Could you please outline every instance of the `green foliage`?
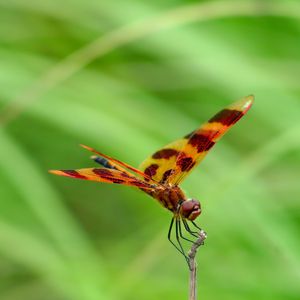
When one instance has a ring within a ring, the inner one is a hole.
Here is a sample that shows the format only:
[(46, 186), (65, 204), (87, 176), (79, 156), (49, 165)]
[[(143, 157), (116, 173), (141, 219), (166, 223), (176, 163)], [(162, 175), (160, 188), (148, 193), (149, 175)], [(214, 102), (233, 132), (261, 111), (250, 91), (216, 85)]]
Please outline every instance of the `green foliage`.
[(192, 130), (226, 105), (248, 94), (256, 95), (256, 103), (249, 113), (220, 143), (197, 170), (183, 183), (187, 194), (202, 201), (203, 213), (198, 222), (208, 233), (207, 243), (199, 252), (199, 291), (201, 299), (283, 299), (299, 299), (300, 261), (299, 227), (300, 223), (299, 185), (300, 109), (299, 69), (300, 63), (300, 3), (296, 1), (139, 1), (65, 1), (0, 0), (0, 230), (0, 299), (5, 300), (44, 299), (73, 300), (186, 299), (188, 268), (183, 260), (165, 239), (171, 215), (150, 198), (130, 188), (66, 179), (48, 174), (47, 169), (92, 167), (88, 153), (77, 146), (83, 143), (136, 166), (151, 152)]

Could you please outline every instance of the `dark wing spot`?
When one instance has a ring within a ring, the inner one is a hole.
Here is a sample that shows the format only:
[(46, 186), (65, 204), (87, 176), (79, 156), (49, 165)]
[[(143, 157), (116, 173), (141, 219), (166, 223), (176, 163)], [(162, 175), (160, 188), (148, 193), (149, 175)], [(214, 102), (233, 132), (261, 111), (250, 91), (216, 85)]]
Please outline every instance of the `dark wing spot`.
[(121, 184), (125, 182), (124, 180), (115, 178), (110, 178), (112, 179), (108, 179), (114, 183), (119, 184)]
[(92, 171), (97, 175), (104, 178), (108, 176), (113, 176), (113, 174), (108, 169), (100, 168), (102, 169), (96, 168), (95, 167)]
[(146, 183), (141, 182), (137, 180), (132, 180), (131, 179), (130, 184), (132, 184), (138, 187), (144, 187), (149, 185)]
[(194, 161), (188, 166), (186, 171), (188, 172), (189, 171), (195, 166), (196, 162)]
[(100, 168), (102, 169), (95, 169), (97, 168), (93, 169), (93, 172), (98, 176), (101, 178), (111, 181), (113, 181), (114, 177), (114, 173), (113, 175), (108, 169)]
[(155, 176), (156, 173), (158, 168), (159, 168), (159, 165), (155, 164), (152, 164), (146, 168), (144, 172), (147, 175), (151, 177)]
[(226, 109), (224, 109), (218, 113), (212, 118), (208, 121), (211, 123), (214, 122), (218, 122), (224, 124), (222, 125), (230, 126), (234, 124), (244, 115), (242, 111)]
[(164, 172), (162, 180), (161, 179), (160, 183), (165, 183), (167, 180), (171, 175), (174, 171), (173, 169), (170, 169)]
[(100, 169), (94, 168), (93, 171), (96, 175), (102, 178), (110, 181), (117, 184), (121, 184), (125, 182), (126, 181), (118, 178), (115, 178), (113, 173), (108, 170), (109, 169), (103, 169), (105, 168)]
[(195, 164), (195, 163), (192, 157), (189, 157), (183, 156), (177, 160), (176, 164), (180, 167), (182, 172), (187, 171), (189, 171)]
[(192, 146), (197, 148), (198, 153), (202, 152), (207, 151), (213, 147), (215, 143), (207, 136), (203, 134), (194, 134), (187, 143), (192, 145)]
[(68, 175), (75, 178), (82, 179), (87, 179), (86, 177), (78, 173), (77, 171), (73, 170), (65, 170), (61, 171)]
[(152, 158), (157, 159), (168, 159), (173, 156), (177, 156), (178, 155), (178, 151), (174, 149), (163, 149), (158, 151), (152, 155)]

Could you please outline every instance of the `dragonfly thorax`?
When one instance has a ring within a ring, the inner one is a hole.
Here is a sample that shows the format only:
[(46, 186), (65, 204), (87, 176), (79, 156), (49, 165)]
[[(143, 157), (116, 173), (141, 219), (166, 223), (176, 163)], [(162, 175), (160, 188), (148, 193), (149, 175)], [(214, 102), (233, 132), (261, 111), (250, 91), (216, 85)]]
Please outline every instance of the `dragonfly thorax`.
[(164, 189), (159, 190), (155, 193), (151, 193), (150, 195), (155, 198), (159, 200), (162, 205), (175, 214), (180, 214), (182, 217), (191, 221), (195, 220), (201, 213), (201, 205), (199, 201), (194, 199), (187, 199), (182, 190), (177, 186), (171, 186)]
[(178, 213), (180, 205), (185, 201), (186, 201), (186, 197), (181, 189), (177, 186), (167, 186), (163, 189), (157, 190), (153, 193), (149, 194), (153, 197), (159, 200), (160, 203), (166, 208), (174, 213)]
[(195, 220), (201, 213), (201, 205), (199, 201), (194, 199), (189, 199), (186, 201), (182, 202), (181, 206), (179, 211), (182, 216), (187, 219), (191, 221)]

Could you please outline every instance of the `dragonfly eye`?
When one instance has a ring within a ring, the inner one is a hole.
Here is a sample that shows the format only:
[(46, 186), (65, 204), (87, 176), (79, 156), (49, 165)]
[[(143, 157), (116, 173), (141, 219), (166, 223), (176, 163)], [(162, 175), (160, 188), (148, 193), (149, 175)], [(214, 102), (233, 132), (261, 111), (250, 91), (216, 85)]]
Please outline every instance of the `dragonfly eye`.
[(201, 206), (199, 201), (194, 199), (189, 199), (188, 201), (184, 201), (181, 206), (180, 212), (183, 217), (191, 221), (195, 220), (201, 213)]

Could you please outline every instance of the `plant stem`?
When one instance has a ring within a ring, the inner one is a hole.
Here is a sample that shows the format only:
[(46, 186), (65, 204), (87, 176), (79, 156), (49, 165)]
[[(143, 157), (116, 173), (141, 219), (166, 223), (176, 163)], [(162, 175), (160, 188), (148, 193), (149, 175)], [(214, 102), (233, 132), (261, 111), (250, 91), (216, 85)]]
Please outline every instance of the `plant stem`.
[(201, 230), (198, 238), (193, 244), (188, 254), (189, 260), (190, 277), (189, 288), (189, 300), (196, 300), (197, 298), (197, 267), (195, 259), (197, 252), (199, 247), (204, 244), (204, 241), (207, 237), (206, 233), (202, 230)]

